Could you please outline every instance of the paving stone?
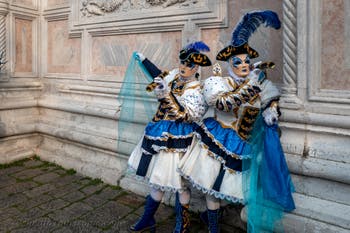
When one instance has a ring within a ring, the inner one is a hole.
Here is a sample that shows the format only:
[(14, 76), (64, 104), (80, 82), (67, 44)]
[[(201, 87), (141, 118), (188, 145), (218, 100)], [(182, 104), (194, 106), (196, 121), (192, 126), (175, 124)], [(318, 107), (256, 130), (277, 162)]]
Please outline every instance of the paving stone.
[(30, 181), (25, 181), (27, 182), (17, 182), (10, 186), (6, 187), (2, 189), (1, 188), (1, 192), (5, 192), (9, 194), (13, 194), (23, 192), (28, 191), (38, 186), (38, 184), (34, 182)]
[(20, 222), (24, 225), (28, 224), (28, 223), (33, 221), (36, 219), (42, 218), (43, 217), (49, 213), (49, 211), (48, 210), (44, 210), (37, 207), (31, 209), (30, 210), (24, 211), (19, 215), (15, 217), (18, 219), (19, 223)]
[(115, 223), (108, 228), (104, 233), (117, 233), (115, 232), (122, 233), (127, 233), (130, 226), (137, 222), (139, 216), (138, 216), (134, 214), (130, 214), (124, 218), (120, 219), (117, 219)]
[(45, 233), (53, 231), (53, 230), (58, 228), (60, 225), (49, 218), (47, 217), (42, 217), (44, 218), (40, 218), (32, 220), (27, 221), (23, 227), (15, 230), (11, 232), (26, 232), (41, 233)]
[(23, 166), (28, 167), (35, 167), (40, 166), (44, 164), (45, 163), (39, 160), (27, 160), (29, 161), (25, 161), (23, 164)]
[(83, 202), (94, 208), (96, 208), (100, 206), (101, 206), (107, 202), (108, 202), (108, 200), (101, 197), (102, 196), (97, 195), (93, 195), (89, 197), (82, 201)]
[(120, 203), (130, 206), (130, 207), (135, 209), (140, 207), (140, 206), (144, 205), (145, 201), (145, 197), (142, 197), (138, 195), (130, 193), (126, 193), (125, 195), (122, 195), (116, 199)]
[(73, 230), (68, 227), (64, 226), (64, 227), (59, 228), (53, 231), (52, 233), (75, 233)]
[(59, 174), (55, 171), (59, 168), (58, 167), (53, 165), (51, 166), (46, 166), (40, 167), (40, 171), (41, 170), (45, 172), (53, 172), (58, 175), (60, 176), (60, 174)]
[(83, 185), (84, 186), (88, 185), (91, 181), (92, 180), (88, 178), (84, 178), (76, 181), (75, 182)]
[(64, 176), (60, 176), (58, 177), (54, 180), (53, 181), (56, 187), (59, 187), (69, 185), (73, 185), (78, 188), (80, 188), (83, 186), (75, 183), (73, 182), (78, 181), (82, 178), (72, 175), (66, 175)]
[(8, 208), (15, 205), (28, 200), (28, 198), (24, 195), (20, 193), (18, 194), (11, 195), (4, 199), (0, 201), (0, 209), (3, 209)]
[(53, 172), (48, 172), (50, 173), (45, 173), (34, 178), (33, 179), (34, 181), (42, 183), (47, 183), (53, 180), (58, 178), (59, 176), (58, 174)]
[(0, 169), (0, 174), (1, 176), (5, 175), (9, 175), (20, 171), (23, 171), (23, 166), (15, 166), (11, 167), (2, 169)]
[(51, 211), (57, 210), (62, 208), (70, 204), (70, 203), (64, 200), (60, 199), (54, 199), (39, 206), (39, 208), (44, 209)]
[(162, 225), (157, 225), (156, 228), (156, 232), (159, 233), (166, 233), (173, 232), (175, 224), (175, 221), (168, 221), (165, 223), (160, 224)]
[(163, 204), (161, 204), (157, 210), (156, 215), (155, 213), (155, 218), (157, 222), (161, 222), (165, 220), (170, 219), (172, 217), (173, 220), (174, 218), (174, 214), (175, 216), (174, 209), (175, 208), (167, 206)]
[(75, 233), (77, 232), (82, 233), (97, 233), (102, 232), (102, 230), (97, 228), (86, 222), (81, 220), (75, 220), (77, 221), (73, 221), (66, 226), (73, 231)]
[(109, 202), (101, 207), (96, 209), (85, 216), (82, 219), (97, 227), (104, 228), (114, 223), (119, 219), (120, 219), (129, 214), (132, 210), (132, 209), (126, 206), (116, 202), (112, 201)]
[(23, 171), (22, 171), (12, 174), (13, 177), (20, 179), (30, 179), (43, 173), (43, 171), (38, 168), (34, 168), (36, 169), (27, 169)]
[(18, 181), (15, 178), (7, 176), (2, 176), (4, 177), (0, 177), (0, 189), (10, 186), (16, 183)]
[[(31, 160), (20, 166), (0, 169), (0, 232), (15, 232), (36, 233), (44, 232), (67, 233), (96, 232), (119, 233), (128, 232), (129, 226), (135, 223), (143, 213), (144, 209), (145, 198), (120, 189), (116, 189), (103, 183), (92, 185), (91, 180), (76, 174), (69, 174), (61, 168), (52, 166), (44, 166), (33, 169), (30, 167), (41, 166), (36, 160)], [(175, 224), (175, 215), (172, 207), (161, 204), (157, 211), (155, 216), (157, 223), (157, 232), (172, 232)], [(223, 223), (220, 227), (223, 233), (244, 233), (244, 230), (234, 228), (233, 224), (240, 211), (229, 206), (227, 213), (223, 218)], [(191, 213), (192, 232), (201, 233), (207, 233), (207, 227), (199, 219), (198, 214)], [(17, 182), (15, 178), (22, 178), (23, 182)], [(44, 183), (43, 186), (37, 183)]]
[(17, 209), (18, 208), (22, 210), (26, 210), (40, 205), (49, 201), (53, 199), (54, 198), (48, 195), (40, 195), (40, 196), (30, 199), (27, 201), (21, 203), (17, 205)]
[(40, 186), (39, 186), (31, 190), (24, 192), (25, 195), (31, 198), (38, 196), (42, 194), (48, 193), (53, 190), (56, 190), (56, 186), (52, 184), (45, 184)]
[(90, 194), (96, 193), (97, 192), (103, 189), (106, 185), (102, 183), (100, 183), (96, 185), (90, 185), (85, 187), (80, 190), (82, 192), (89, 195)]
[(75, 202), (86, 197), (87, 196), (83, 193), (79, 191), (74, 191), (76, 192), (72, 192), (62, 197), (61, 198), (71, 203)]
[(229, 205), (225, 206), (223, 214), (222, 220), (226, 225), (231, 226), (234, 228), (237, 226), (238, 226), (243, 229), (245, 229), (246, 224), (241, 220), (240, 214), (243, 207), (243, 205), (238, 204), (236, 205)]
[(55, 185), (56, 189), (48, 193), (48, 195), (51, 195), (57, 198), (61, 198), (61, 197), (73, 192), (75, 192), (77, 191), (79, 187), (76, 186), (76, 184), (69, 184), (64, 186), (58, 187), (57, 187), (56, 183), (52, 184)]
[(114, 189), (110, 187), (108, 187), (104, 189), (99, 193), (97, 195), (101, 198), (109, 200), (114, 200), (119, 194), (120, 196), (121, 190)]
[(14, 207), (9, 207), (11, 208), (1, 209), (0, 210), (0, 221), (3, 220), (10, 218), (13, 218), (18, 215), (22, 213), (18, 210), (18, 209)]
[(18, 228), (22, 226), (23, 224), (16, 219), (17, 218), (12, 218), (4, 219), (0, 218), (1, 219), (0, 222), (0, 232), (9, 232), (10, 230)]
[(50, 218), (61, 223), (65, 224), (71, 221), (72, 220), (77, 218), (85, 214), (93, 208), (88, 205), (80, 202), (79, 203), (75, 203), (61, 210), (58, 210), (50, 214), (49, 215)]
[(63, 168), (58, 168), (53, 171), (59, 175), (64, 176), (62, 175), (67, 175), (67, 171), (62, 169)]

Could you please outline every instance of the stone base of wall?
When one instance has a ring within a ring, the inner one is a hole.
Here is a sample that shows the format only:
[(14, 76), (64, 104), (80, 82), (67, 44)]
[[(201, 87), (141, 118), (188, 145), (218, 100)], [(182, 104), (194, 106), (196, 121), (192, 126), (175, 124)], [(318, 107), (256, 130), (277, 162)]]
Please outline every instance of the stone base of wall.
[(2, 138), (0, 138), (0, 164), (6, 164), (19, 160), (30, 157), (35, 155), (35, 150), (41, 141), (42, 137), (38, 134), (25, 134), (27, 135), (14, 136)]
[(105, 182), (114, 185), (118, 185), (121, 178), (123, 176), (126, 169), (127, 157), (112, 152), (99, 149), (93, 147), (46, 135), (42, 135), (43, 139), (37, 151), (37, 155), (43, 160), (57, 164), (67, 169), (73, 169), (83, 175), (100, 179)]

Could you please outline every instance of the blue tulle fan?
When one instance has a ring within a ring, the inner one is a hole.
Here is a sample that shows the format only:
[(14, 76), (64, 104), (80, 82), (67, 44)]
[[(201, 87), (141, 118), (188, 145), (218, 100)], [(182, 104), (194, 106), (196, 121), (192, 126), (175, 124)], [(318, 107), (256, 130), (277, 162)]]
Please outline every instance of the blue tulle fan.
[(188, 49), (192, 49), (205, 52), (209, 52), (210, 50), (210, 49), (205, 43), (201, 41), (199, 41), (191, 43), (186, 46), (185, 45), (185, 49), (190, 50)]
[(279, 29), (281, 27), (281, 23), (279, 19), (277, 14), (275, 12), (268, 10), (264, 10), (266, 11), (255, 11), (246, 13), (239, 22), (236, 27), (232, 34), (232, 45), (234, 46), (238, 46), (244, 43), (248, 42), (249, 37), (253, 34), (260, 25), (265, 24), (266, 27), (271, 27), (275, 29)]

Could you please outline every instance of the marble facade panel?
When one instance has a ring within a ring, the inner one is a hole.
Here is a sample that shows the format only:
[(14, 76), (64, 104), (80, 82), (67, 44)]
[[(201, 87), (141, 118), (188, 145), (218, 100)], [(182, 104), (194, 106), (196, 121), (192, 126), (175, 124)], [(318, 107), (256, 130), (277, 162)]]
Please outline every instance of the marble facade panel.
[(32, 50), (33, 46), (32, 41), (33, 41), (32, 34), (32, 29), (33, 25), (31, 20), (16, 18), (15, 21), (15, 40), (16, 44), (15, 53), (15, 72), (22, 72), (22, 73), (26, 72), (30, 73), (33, 71), (32, 66)]
[(17, 5), (19, 6), (34, 7), (34, 3), (33, 0), (12, 0), (12, 3)]
[(69, 0), (47, 0), (47, 7), (50, 8), (60, 5), (68, 4), (69, 2)]
[(119, 81), (123, 78), (131, 56), (134, 51), (138, 51), (142, 53), (158, 66), (163, 69), (169, 69), (176, 68), (178, 61), (178, 52), (181, 48), (181, 32), (164, 32), (162, 33), (134, 34), (110, 36), (96, 37), (92, 37), (91, 60), (91, 73), (95, 74), (114, 75)]
[(80, 73), (81, 67), (81, 38), (69, 38), (68, 31), (68, 20), (58, 20), (56, 21), (50, 21), (46, 24), (48, 24), (47, 36), (48, 40), (47, 48), (47, 69), (48, 73)]
[(350, 9), (350, 2), (346, 1), (332, 0), (322, 0), (322, 7), (322, 55), (321, 53), (322, 61), (321, 69), (322, 71), (321, 88), (325, 89), (340, 90), (350, 90), (350, 60), (349, 56), (350, 48), (350, 16), (347, 14)]

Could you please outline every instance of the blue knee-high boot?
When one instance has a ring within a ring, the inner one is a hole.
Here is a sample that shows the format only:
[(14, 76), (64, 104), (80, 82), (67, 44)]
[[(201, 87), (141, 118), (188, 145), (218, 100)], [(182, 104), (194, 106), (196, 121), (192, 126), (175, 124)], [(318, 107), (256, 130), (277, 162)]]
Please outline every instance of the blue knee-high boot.
[(179, 195), (177, 192), (176, 194), (175, 208), (176, 214), (176, 224), (173, 233), (189, 233), (190, 225), (189, 204), (183, 205), (180, 203), (179, 199)]
[[(209, 225), (208, 220), (208, 210), (204, 210), (206, 211), (200, 213), (200, 220), (207, 225)], [(219, 221), (223, 218), (223, 214), (225, 209), (225, 207), (220, 207), (219, 212), (219, 217), (218, 215)]]
[(209, 233), (219, 233), (219, 223), (218, 225), (219, 213), (220, 209), (214, 210), (209, 210), (209, 209), (207, 210), (208, 216)]
[(160, 202), (155, 201), (149, 194), (146, 199), (146, 203), (144, 208), (144, 212), (142, 216), (138, 221), (138, 222), (131, 226), (129, 229), (132, 232), (142, 232), (146, 231), (155, 232), (155, 222), (154, 215), (159, 206)]

